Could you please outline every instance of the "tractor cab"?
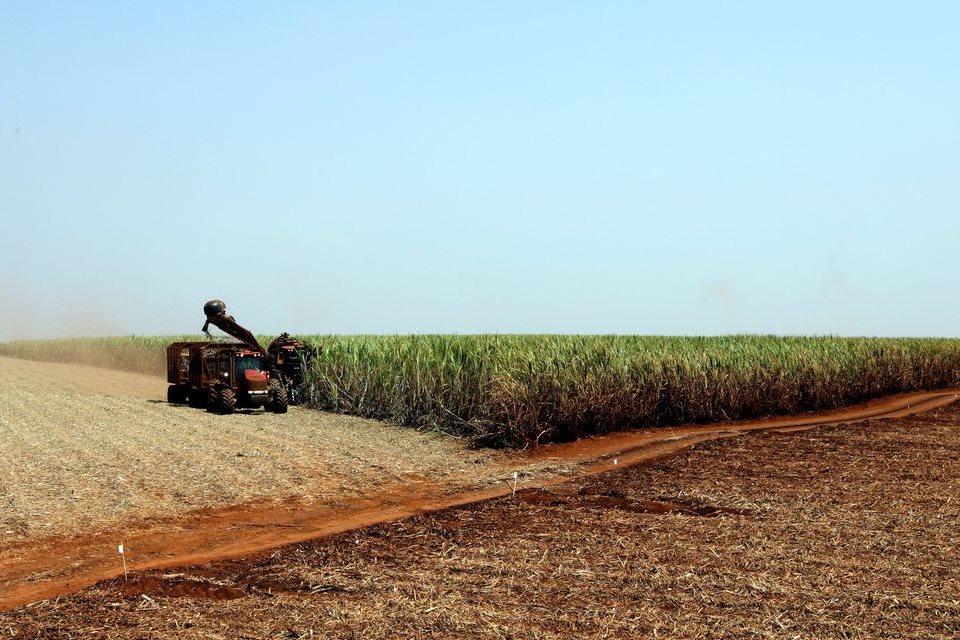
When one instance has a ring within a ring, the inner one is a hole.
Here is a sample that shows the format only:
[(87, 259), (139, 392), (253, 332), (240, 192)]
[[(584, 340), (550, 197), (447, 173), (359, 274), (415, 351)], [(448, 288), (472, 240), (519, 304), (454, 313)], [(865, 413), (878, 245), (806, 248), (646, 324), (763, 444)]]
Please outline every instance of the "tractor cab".
[(267, 400), (269, 379), (265, 358), (262, 354), (243, 351), (237, 354), (235, 358), (236, 384), (240, 392), (246, 394), (248, 404), (255, 406), (266, 404)]
[(267, 369), (265, 358), (259, 354), (239, 354), (236, 360), (236, 374), (238, 380), (243, 379), (246, 371), (252, 371), (258, 373), (265, 373)]

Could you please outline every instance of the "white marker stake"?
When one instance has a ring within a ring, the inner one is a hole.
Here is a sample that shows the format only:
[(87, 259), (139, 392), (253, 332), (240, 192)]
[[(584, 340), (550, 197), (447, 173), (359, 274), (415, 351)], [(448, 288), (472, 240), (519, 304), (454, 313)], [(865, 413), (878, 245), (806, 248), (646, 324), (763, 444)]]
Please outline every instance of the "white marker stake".
[(125, 557), (125, 553), (122, 541), (118, 546), (118, 552), (122, 557), (123, 562), (124, 574), (125, 582), (127, 579), (127, 567)]
[(618, 460), (619, 459), (615, 458), (613, 459), (613, 463), (615, 466), (618, 465)]
[(512, 497), (515, 497), (515, 495), (517, 487), (518, 476), (518, 472), (514, 471), (516, 472), (513, 472), (513, 478)]

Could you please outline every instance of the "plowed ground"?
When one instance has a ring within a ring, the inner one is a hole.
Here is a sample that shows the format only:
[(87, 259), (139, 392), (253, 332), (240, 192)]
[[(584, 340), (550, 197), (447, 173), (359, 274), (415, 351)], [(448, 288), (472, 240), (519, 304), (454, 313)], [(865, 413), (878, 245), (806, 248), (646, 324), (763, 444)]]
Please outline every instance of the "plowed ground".
[[(117, 578), (76, 593), (0, 614), (0, 637), (127, 638), (492, 637), (496, 638), (641, 637), (749, 637), (952, 638), (960, 636), (960, 409), (951, 406), (915, 416), (793, 433), (774, 430), (700, 443), (659, 462), (626, 468), (603, 461), (608, 472), (568, 476), (558, 459), (539, 471), (565, 481), (545, 479), (484, 500), (223, 561), (152, 570), (135, 567), (128, 580)], [(517, 458), (481, 462), (501, 473)], [(230, 529), (238, 540), (255, 533), (261, 526)], [(34, 554), (45, 539), (17, 543)], [(18, 544), (4, 548), (9, 564)], [(51, 545), (50, 556), (70, 550)], [(370, 505), (371, 510), (392, 508), (385, 503)], [(477, 453), (459, 449), (464, 460)]]

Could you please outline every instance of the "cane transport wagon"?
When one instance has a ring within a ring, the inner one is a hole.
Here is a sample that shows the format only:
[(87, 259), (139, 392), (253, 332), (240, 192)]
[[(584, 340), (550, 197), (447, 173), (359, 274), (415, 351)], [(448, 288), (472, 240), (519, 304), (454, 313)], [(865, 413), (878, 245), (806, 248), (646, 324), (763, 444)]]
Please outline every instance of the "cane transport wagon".
[(238, 408), (250, 408), (261, 407), (276, 413), (286, 413), (288, 405), (288, 391), (279, 372), (269, 370), (269, 357), (262, 352), (239, 343), (225, 342), (176, 342), (167, 347), (168, 391), (168, 401), (172, 403), (188, 403), (196, 407), (206, 407), (209, 411), (217, 413), (229, 413)]

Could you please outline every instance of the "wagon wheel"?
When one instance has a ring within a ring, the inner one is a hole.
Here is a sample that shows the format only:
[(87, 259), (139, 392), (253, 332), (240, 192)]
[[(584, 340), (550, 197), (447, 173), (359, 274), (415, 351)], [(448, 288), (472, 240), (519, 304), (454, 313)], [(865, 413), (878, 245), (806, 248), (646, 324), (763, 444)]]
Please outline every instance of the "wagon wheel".
[(207, 398), (207, 392), (203, 388), (196, 389), (190, 388), (187, 393), (187, 399), (189, 406), (196, 408), (201, 408), (205, 406)]

